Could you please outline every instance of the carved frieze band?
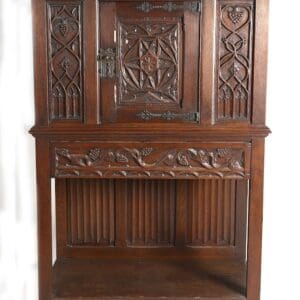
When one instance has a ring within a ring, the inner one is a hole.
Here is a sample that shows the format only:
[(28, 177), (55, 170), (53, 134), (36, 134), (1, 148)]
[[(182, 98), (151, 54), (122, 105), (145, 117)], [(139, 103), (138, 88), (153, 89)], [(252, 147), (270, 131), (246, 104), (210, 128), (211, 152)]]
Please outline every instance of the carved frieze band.
[(49, 2), (48, 7), (48, 41), (49, 91), (49, 116), (50, 120), (82, 120), (82, 103), (83, 99), (82, 88), (82, 41), (81, 4), (71, 3), (53, 3)]
[(66, 148), (55, 147), (55, 177), (92, 177), (115, 178), (220, 178), (243, 178), (248, 176), (245, 164), (246, 149), (240, 148), (178, 148), (172, 147), (168, 148), (152, 147), (139, 148), (135, 147), (123, 147), (102, 148), (86, 148), (83, 150), (74, 150)]
[(219, 36), (219, 51), (218, 74), (218, 93), (216, 118), (219, 120), (229, 120), (248, 121), (250, 117), (252, 95), (251, 91), (252, 69), (253, 26), (254, 17), (253, 6), (253, 1), (244, 2), (219, 0), (219, 16), (218, 20)]

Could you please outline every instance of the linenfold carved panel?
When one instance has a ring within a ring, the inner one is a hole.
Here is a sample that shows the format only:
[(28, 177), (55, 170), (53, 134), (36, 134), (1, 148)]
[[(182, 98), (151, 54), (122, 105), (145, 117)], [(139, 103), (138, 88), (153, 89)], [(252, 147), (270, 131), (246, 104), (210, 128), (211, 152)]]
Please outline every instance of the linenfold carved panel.
[(82, 120), (82, 88), (82, 42), (81, 5), (72, 3), (68, 4), (60, 4), (48, 3), (48, 43), (49, 87), (49, 116), (50, 120)]
[(219, 19), (218, 23), (219, 29), (219, 46), (218, 87), (217, 110), (216, 118), (221, 121), (224, 120), (231, 120), (246, 121), (250, 120), (252, 93), (251, 89), (252, 73), (253, 21), (253, 6), (252, 1), (246, 2), (232, 2), (219, 0)]
[(127, 182), (127, 194), (125, 198), (126, 204), (126, 238), (127, 246), (132, 247), (153, 247), (174, 246), (175, 238), (175, 213), (176, 191), (175, 187), (176, 183), (174, 180), (132, 180)]
[(237, 197), (236, 199), (237, 180), (233, 179), (219, 180), (205, 180), (194, 181), (190, 181), (190, 185), (188, 191), (188, 202), (187, 206), (189, 218), (187, 220), (187, 241), (189, 246), (197, 247), (198, 246), (235, 246), (236, 206)]
[(66, 216), (67, 214), (68, 232), (68, 244), (73, 246), (77, 245), (84, 246), (90, 245), (105, 246), (115, 246), (115, 191), (114, 180), (80, 179), (68, 179), (66, 183), (67, 209)]
[(54, 176), (59, 177), (93, 177), (116, 178), (210, 178), (214, 177), (219, 178), (227, 177), (232, 178), (240, 178), (247, 177), (249, 172), (245, 162), (248, 160), (248, 151), (246, 147), (231, 148), (221, 147), (192, 147), (194, 148), (175, 146), (159, 146), (159, 143), (148, 147), (125, 146), (97, 147), (85, 147), (82, 149), (74, 149), (66, 147), (55, 147), (54, 151), (55, 159), (55, 169)]
[(119, 92), (119, 104), (146, 103), (164, 104), (169, 103), (174, 104), (178, 104), (181, 98), (180, 71), (182, 44), (180, 18), (151, 18), (151, 21), (133, 20), (119, 21), (118, 25), (119, 35), (119, 61), (120, 65)]

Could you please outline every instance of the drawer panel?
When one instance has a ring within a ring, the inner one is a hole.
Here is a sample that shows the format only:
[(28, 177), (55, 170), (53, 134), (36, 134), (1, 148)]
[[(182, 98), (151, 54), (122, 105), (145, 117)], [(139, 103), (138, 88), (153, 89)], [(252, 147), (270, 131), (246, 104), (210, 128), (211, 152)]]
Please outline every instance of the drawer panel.
[(249, 178), (250, 144), (248, 143), (148, 143), (118, 143), (92, 142), (58, 142), (52, 144), (52, 155), (53, 159), (52, 170), (52, 176), (59, 178), (64, 177), (72, 178), (89, 177), (114, 178), (164, 178), (168, 179), (222, 178)]

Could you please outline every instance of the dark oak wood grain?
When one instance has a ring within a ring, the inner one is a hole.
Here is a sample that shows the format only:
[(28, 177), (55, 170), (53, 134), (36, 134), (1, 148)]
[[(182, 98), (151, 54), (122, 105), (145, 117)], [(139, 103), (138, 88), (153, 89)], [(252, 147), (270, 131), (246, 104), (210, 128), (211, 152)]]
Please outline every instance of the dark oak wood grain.
[(95, 30), (91, 30), (91, 28), (96, 28), (98, 23), (97, 13), (98, 5), (97, 1), (87, 1), (83, 8), (83, 40), (86, 45), (92, 45), (88, 47), (84, 47), (83, 52), (84, 57), (83, 57), (85, 77), (84, 78), (84, 98), (85, 100), (83, 108), (84, 112), (84, 120), (85, 124), (97, 124), (99, 121), (100, 112), (99, 101), (99, 91), (98, 86), (99, 84), (97, 60), (98, 42), (97, 37), (97, 33)]
[(163, 145), (156, 143), (142, 143), (104, 143), (90, 142), (87, 144), (78, 142), (71, 147), (66, 143), (55, 143), (52, 148), (53, 164), (53, 176), (58, 178), (65, 177), (70, 177), (81, 178), (88, 177), (111, 178), (163, 178), (167, 179), (182, 178), (187, 179), (208, 178), (248, 178), (250, 173), (250, 143), (194, 143), (193, 149), (188, 143), (164, 143)]
[[(37, 197), (38, 201), (37, 203), (38, 231), (37, 229), (38, 237), (38, 257), (39, 299), (50, 299), (51, 292), (52, 272), (52, 229), (51, 206), (51, 185), (50, 174), (49, 147), (49, 143), (47, 139), (38, 139), (36, 145), (37, 183)], [(39, 167), (43, 164), (43, 168)]]
[(221, 180), (204, 179), (200, 180), (147, 180), (126, 179), (110, 180), (88, 179), (58, 179), (56, 188), (57, 202), (56, 208), (57, 222), (57, 239), (58, 257), (105, 257), (141, 257), (145, 256), (180, 257), (217, 257), (221, 258), (236, 257), (245, 258), (245, 251), (246, 226), (244, 219), (247, 209), (247, 180), (235, 180), (231, 179)]
[(55, 279), (53, 289), (54, 299), (139, 299), (142, 297), (145, 299), (210, 299), (239, 300), (246, 299), (245, 294), (245, 264), (241, 262), (224, 261), (178, 260), (148, 260), (142, 259), (137, 261), (120, 259), (118, 260), (77, 260), (73, 261), (65, 259), (57, 261), (54, 267)]
[[(262, 226), (264, 139), (271, 132), (265, 124), (268, 15), (268, 0), (129, 1), (119, 0), (32, 0), (34, 41), (35, 95), (35, 124), (30, 132), (36, 139), (38, 215), (39, 299), (181, 299), (238, 299), (259, 300)], [(55, 180), (55, 211), (51, 206), (51, 177)], [(56, 245), (52, 245), (52, 221), (56, 218)], [(52, 246), (57, 248), (57, 262), (52, 266)]]
[(247, 298), (251, 300), (259, 299), (260, 293), (260, 280), (262, 236), (263, 208), (263, 171), (264, 159), (263, 155), (264, 151), (264, 139), (253, 139), (252, 162), (251, 166), (252, 170), (252, 178), (250, 182), (249, 201), (249, 215), (248, 238), (248, 248), (247, 259), (248, 263), (247, 276)]
[(48, 3), (47, 7), (48, 25), (48, 90), (49, 121), (72, 120), (82, 120), (83, 114), (83, 80), (82, 27), (82, 7), (79, 1), (74, 3), (66, 4)]
[[(99, 14), (102, 28), (111, 28), (111, 30), (100, 30), (99, 36), (101, 51), (110, 48), (116, 53), (116, 62), (115, 67), (117, 74), (111, 78), (101, 78), (101, 105), (102, 109), (101, 118), (102, 123), (126, 122), (161, 122), (169, 123), (170, 119), (179, 122), (197, 122), (198, 118), (194, 115), (198, 113), (198, 81), (199, 37), (201, 13), (187, 11), (180, 9), (169, 10), (159, 9), (154, 9), (148, 12), (137, 9), (137, 4), (133, 2), (100, 3)], [(195, 47), (189, 47), (192, 42)]]

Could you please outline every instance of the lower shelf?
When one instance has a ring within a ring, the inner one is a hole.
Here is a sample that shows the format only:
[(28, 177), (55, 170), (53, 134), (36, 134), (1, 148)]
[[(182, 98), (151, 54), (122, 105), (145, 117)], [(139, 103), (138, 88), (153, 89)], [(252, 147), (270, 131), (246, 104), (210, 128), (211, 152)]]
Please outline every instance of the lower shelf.
[(53, 285), (53, 299), (60, 300), (91, 299), (89, 300), (102, 299), (144, 299), (148, 300), (161, 299), (174, 299), (181, 300), (185, 299), (210, 300), (235, 300), (246, 299), (245, 294), (246, 268), (245, 263), (229, 261), (219, 261), (212, 260), (204, 261), (192, 259), (191, 260), (141, 259), (118, 259), (94, 260), (72, 259), (61, 259), (55, 263), (53, 273), (54, 278)]

